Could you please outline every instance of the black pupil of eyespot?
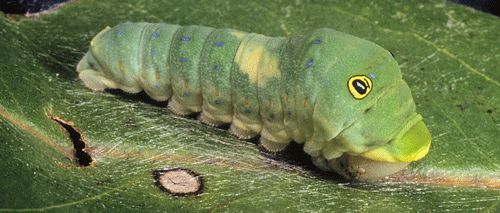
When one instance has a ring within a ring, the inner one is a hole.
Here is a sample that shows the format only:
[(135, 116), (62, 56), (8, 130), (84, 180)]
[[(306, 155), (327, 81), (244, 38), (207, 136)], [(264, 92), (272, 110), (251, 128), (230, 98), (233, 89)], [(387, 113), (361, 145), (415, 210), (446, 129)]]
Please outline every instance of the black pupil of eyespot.
[(354, 80), (352, 83), (352, 85), (358, 93), (362, 95), (366, 93), (368, 88), (367, 87), (366, 83), (364, 81), (360, 80)]

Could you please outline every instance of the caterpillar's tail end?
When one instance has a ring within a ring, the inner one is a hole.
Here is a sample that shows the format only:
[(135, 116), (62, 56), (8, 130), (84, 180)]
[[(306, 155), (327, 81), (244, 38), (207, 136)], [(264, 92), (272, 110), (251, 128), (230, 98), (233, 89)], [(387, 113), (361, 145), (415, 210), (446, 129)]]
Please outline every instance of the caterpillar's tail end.
[(107, 27), (100, 32), (92, 39), (89, 51), (87, 52), (79, 62), (75, 70), (79, 73), (79, 77), (83, 82), (85, 86), (95, 91), (102, 91), (106, 88), (116, 88), (117, 85), (113, 82), (105, 78), (101, 70), (102, 70), (94, 56), (91, 50), (95, 45), (95, 40), (99, 38), (102, 34), (110, 29), (110, 27)]
[(88, 51), (82, 58), (77, 65), (76, 70), (79, 73), (84, 70), (89, 69), (91, 69), (91, 67), (89, 63), (88, 58), (90, 53)]
[(99, 72), (93, 70), (91, 64), (89, 60), (90, 56), (91, 53), (87, 52), (83, 58), (80, 61), (77, 66), (77, 67), (76, 71), (79, 73), (79, 77), (83, 82), (85, 86), (95, 91), (102, 91), (106, 88), (105, 84), (101, 80)]
[(91, 89), (95, 91), (102, 91), (107, 88), (116, 88), (116, 84), (113, 82), (108, 80), (104, 77), (102, 72), (96, 70), (96, 64), (95, 59), (93, 59), (92, 55), (89, 50), (85, 55), (80, 61), (77, 66), (76, 70), (79, 74), (79, 77), (83, 82), (86, 87)]

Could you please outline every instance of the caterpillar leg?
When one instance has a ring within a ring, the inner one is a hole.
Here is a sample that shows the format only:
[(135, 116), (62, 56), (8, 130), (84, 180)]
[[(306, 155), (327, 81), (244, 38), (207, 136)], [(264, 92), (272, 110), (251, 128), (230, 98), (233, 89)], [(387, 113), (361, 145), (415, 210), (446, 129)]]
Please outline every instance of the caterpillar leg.
[(239, 119), (235, 118), (234, 118), (229, 130), (231, 134), (232, 134), (241, 139), (248, 139), (256, 137), (259, 134), (255, 131), (251, 130), (252, 129), (245, 127), (248, 125), (252, 125), (250, 124), (243, 124)]
[(283, 130), (273, 134), (267, 128), (263, 128), (263, 129), (261, 133), (260, 143), (262, 147), (264, 147), (267, 151), (272, 152), (279, 152), (283, 150), (287, 147), (291, 140), (287, 135), (285, 131), (286, 130)]
[(102, 67), (98, 64), (91, 52), (89, 50), (82, 59), (77, 66), (77, 72), (79, 73), (79, 77), (83, 82), (85, 86), (95, 91), (102, 91), (107, 88), (116, 89), (117, 88), (129, 93), (137, 93), (142, 90), (141, 86), (130, 84), (128, 86), (121, 83), (117, 83), (116, 80), (110, 80), (109, 76), (106, 76), (106, 72), (102, 71)]
[(339, 174), (349, 179), (362, 180), (370, 180), (379, 179), (397, 172), (405, 168), (410, 162), (384, 162), (371, 160), (360, 156), (355, 156), (344, 154), (341, 158), (332, 159), (327, 161), (328, 167)]
[(100, 74), (101, 73), (90, 69), (84, 69), (86, 70), (81, 70), (79, 74), (79, 77), (83, 82), (85, 86), (95, 91), (102, 91), (107, 88), (117, 88), (117, 86), (114, 82), (107, 79)]
[(96, 71), (94, 67), (92, 65), (96, 66), (97, 62), (95, 60), (92, 56), (92, 54), (88, 52), (84, 56), (80, 61), (77, 66), (77, 72), (79, 73), (79, 77), (83, 82), (86, 87), (91, 89), (95, 91), (102, 91), (106, 88), (112, 86), (116, 87), (116, 86), (113, 82), (108, 80), (103, 76), (101, 72)]
[(172, 112), (178, 115), (183, 116), (188, 115), (194, 113), (186, 107), (181, 104), (177, 101), (175, 96), (172, 96), (172, 97), (168, 104), (168, 109)]
[(281, 141), (279, 142), (271, 141), (273, 140), (261, 136), (260, 140), (259, 141), (260, 145), (268, 151), (271, 152), (278, 152), (282, 151), (287, 147), (290, 142), (291, 141), (284, 141), (286, 142)]
[(198, 118), (201, 122), (207, 125), (215, 127), (221, 126), (227, 123), (229, 122), (227, 122), (219, 121), (214, 118), (212, 118), (214, 117), (205, 111), (202, 111), (202, 112)]

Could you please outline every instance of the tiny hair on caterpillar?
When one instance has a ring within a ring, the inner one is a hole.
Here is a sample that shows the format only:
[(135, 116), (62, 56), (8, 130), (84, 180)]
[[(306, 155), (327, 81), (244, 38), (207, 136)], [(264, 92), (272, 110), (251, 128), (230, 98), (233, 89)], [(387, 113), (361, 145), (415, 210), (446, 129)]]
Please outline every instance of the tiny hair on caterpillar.
[(293, 37), (272, 37), (230, 29), (219, 29), (202, 26), (183, 26), (160, 23), (136, 23), (126, 22), (111, 28), (107, 26), (93, 38), (88, 51), (77, 65), (77, 71), (85, 86), (98, 92), (107, 88), (120, 89), (129, 93), (144, 92), (157, 101), (168, 101), (168, 107), (174, 114), (183, 115), (198, 113), (200, 121), (211, 126), (230, 124), (229, 131), (238, 138), (247, 139), (260, 135), (259, 143), (270, 152), (281, 152), (292, 141), (301, 144), (316, 166), (324, 171), (333, 171), (349, 179), (362, 180), (378, 179), (392, 174), (404, 168), (411, 162), (421, 159), (429, 152), (431, 137), (421, 115), (417, 113), (410, 89), (402, 77), (399, 66), (389, 51), (369, 41), (341, 32), (326, 28), (318, 29)]

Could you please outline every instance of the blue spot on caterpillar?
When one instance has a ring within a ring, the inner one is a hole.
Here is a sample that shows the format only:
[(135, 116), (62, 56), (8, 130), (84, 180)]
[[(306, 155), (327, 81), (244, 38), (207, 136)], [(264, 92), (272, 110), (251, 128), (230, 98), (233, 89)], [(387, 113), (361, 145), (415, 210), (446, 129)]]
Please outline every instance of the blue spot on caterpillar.
[(224, 45), (224, 42), (222, 41), (219, 41), (215, 42), (215, 45), (218, 47), (220, 47)]
[(213, 69), (216, 71), (220, 71), (221, 70), (221, 66), (217, 64), (213, 66)]
[(159, 38), (160, 34), (158, 31), (154, 31), (152, 34), (152, 38), (155, 39)]
[(204, 123), (215, 126), (231, 123), (230, 132), (240, 138), (251, 138), (260, 134), (260, 144), (270, 152), (282, 151), (292, 141), (302, 144), (305, 152), (310, 155), (315, 165), (322, 170), (332, 170), (348, 178), (357, 179), (370, 179), (379, 178), (400, 170), (410, 162), (418, 160), (427, 155), (432, 138), (423, 121), (422, 116), (418, 114), (408, 86), (403, 80), (398, 64), (387, 50), (371, 42), (341, 32), (326, 28), (314, 30), (292, 38), (272, 37), (230, 29), (218, 29), (201, 26), (183, 26), (160, 23), (131, 23), (127, 22), (111, 28), (106, 28), (93, 38), (89, 49), (77, 66), (79, 77), (88, 88), (101, 91), (107, 88), (117, 88), (133, 94), (144, 90), (151, 98), (160, 101), (169, 101), (168, 107), (173, 112), (180, 115), (200, 112), (199, 119)]
[(124, 35), (124, 32), (122, 31), (117, 31), (116, 34), (119, 38), (120, 37)]
[(307, 68), (311, 68), (314, 64), (314, 60), (312, 59), (310, 59), (308, 60), (306, 66), (307, 64)]

